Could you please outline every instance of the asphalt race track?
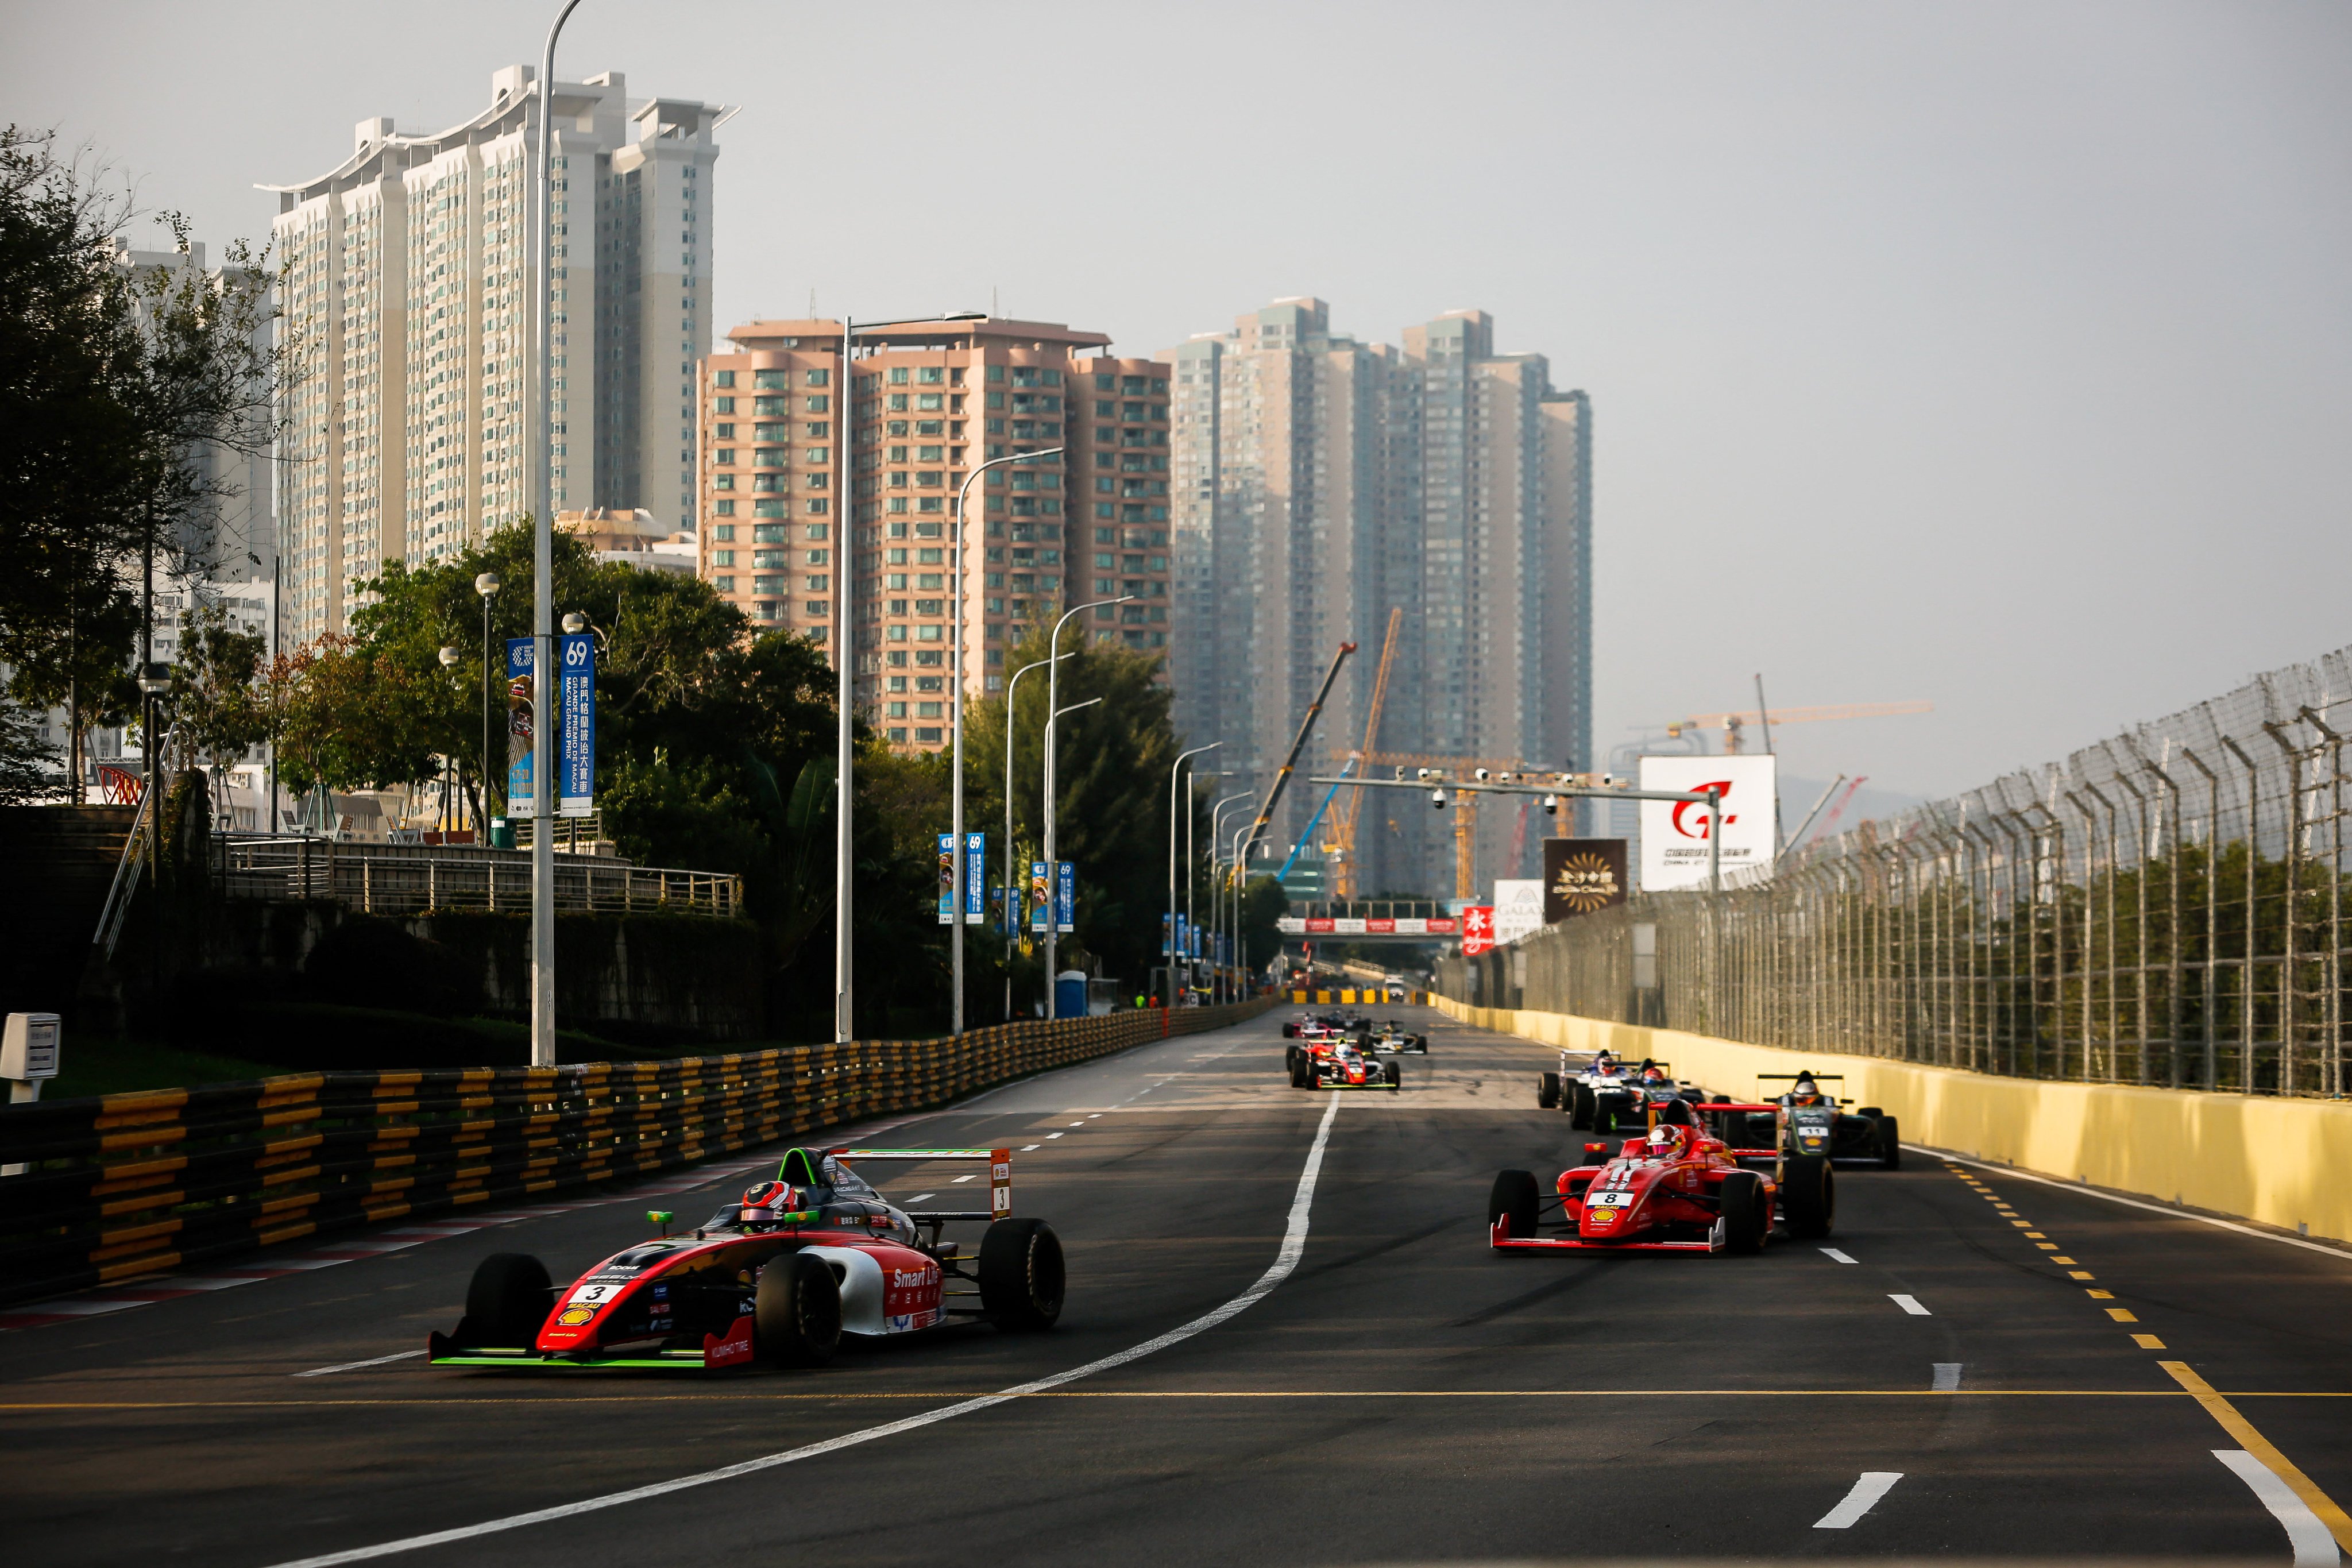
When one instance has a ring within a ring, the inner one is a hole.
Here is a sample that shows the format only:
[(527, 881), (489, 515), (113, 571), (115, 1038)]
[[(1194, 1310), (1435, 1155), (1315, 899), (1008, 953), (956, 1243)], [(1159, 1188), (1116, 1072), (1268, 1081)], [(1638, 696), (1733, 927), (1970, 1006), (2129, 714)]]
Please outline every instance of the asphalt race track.
[[(1049, 1218), (1068, 1248), (1070, 1306), (1055, 1332), (1022, 1338), (982, 1328), (845, 1354), (816, 1373), (532, 1375), (428, 1371), (415, 1355), (429, 1328), (454, 1325), (475, 1260), (491, 1250), (536, 1252), (560, 1280), (642, 1234), (652, 1203), (698, 1220), (748, 1180), (744, 1160), (692, 1174), (693, 1191), (596, 1194), (331, 1266), (0, 1334), (8, 1560), (48, 1568), (154, 1562), (259, 1568), (460, 1533), (383, 1557), (420, 1567), (467, 1563), (1374, 1563), (1679, 1558), (2082, 1558), (2336, 1562), (2325, 1516), (2352, 1495), (2352, 1258), (1910, 1152), (1901, 1172), (1841, 1171), (1834, 1249), (1780, 1239), (1760, 1257), (1492, 1255), (1483, 1209), (1496, 1168), (1526, 1165), (1547, 1185), (1578, 1140), (1531, 1092), (1549, 1049), (1421, 1014), (1433, 1054), (1405, 1058), (1402, 1093), (1311, 1094), (1286, 1087), (1276, 1015), (995, 1089), (950, 1110), (887, 1124), (877, 1142), (1013, 1145), (1015, 1210)], [(1108, 1359), (1086, 1376), (876, 1436), (874, 1430)], [(885, 1183), (901, 1201), (945, 1184), (959, 1169), (913, 1166)], [(1118, 1359), (1256, 1289), (1262, 1298), (1132, 1359)]]

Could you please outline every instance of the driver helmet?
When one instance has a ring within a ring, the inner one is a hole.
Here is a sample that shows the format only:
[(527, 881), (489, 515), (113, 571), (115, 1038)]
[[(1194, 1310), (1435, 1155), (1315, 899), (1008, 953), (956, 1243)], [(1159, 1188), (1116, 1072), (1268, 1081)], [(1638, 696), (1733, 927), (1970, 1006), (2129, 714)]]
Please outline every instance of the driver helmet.
[(751, 1185), (743, 1194), (741, 1218), (746, 1224), (775, 1223), (781, 1215), (793, 1208), (796, 1194), (789, 1184), (780, 1180), (772, 1180)]
[(1801, 1102), (1819, 1098), (1820, 1091), (1815, 1081), (1809, 1073), (1800, 1073), (1792, 1084), (1791, 1093)]
[(1644, 1066), (1643, 1076), (1644, 1081), (1653, 1083), (1664, 1081), (1664, 1071), (1653, 1063)]
[(1666, 1159), (1675, 1157), (1682, 1150), (1685, 1129), (1673, 1123), (1662, 1122), (1652, 1130), (1646, 1142), (1645, 1156), (1652, 1159)]

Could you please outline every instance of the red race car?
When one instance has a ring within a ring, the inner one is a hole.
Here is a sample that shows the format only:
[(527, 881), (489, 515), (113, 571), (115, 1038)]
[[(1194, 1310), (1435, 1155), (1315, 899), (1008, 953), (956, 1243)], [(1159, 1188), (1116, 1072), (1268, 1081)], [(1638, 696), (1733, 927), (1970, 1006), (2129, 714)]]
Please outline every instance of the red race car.
[[(1528, 1250), (1759, 1252), (1780, 1222), (1788, 1235), (1810, 1238), (1829, 1236), (1833, 1217), (1833, 1178), (1827, 1158), (1732, 1148), (1697, 1125), (1691, 1106), (1677, 1100), (1663, 1108), (1649, 1133), (1612, 1154), (1607, 1143), (1587, 1143), (1585, 1163), (1560, 1173), (1551, 1203), (1541, 1200), (1535, 1176), (1523, 1170), (1503, 1170), (1491, 1189), (1488, 1217), (1491, 1245), (1496, 1251)], [(1741, 1160), (1776, 1162), (1770, 1175), (1742, 1168)], [(1709, 1104), (1709, 1114), (1774, 1108)], [(1548, 1219), (1543, 1211), (1554, 1204), (1559, 1212)]]
[(1299, 1049), (1292, 1066), (1291, 1086), (1303, 1089), (1368, 1089), (1401, 1090), (1401, 1066), (1393, 1060), (1381, 1061), (1361, 1050), (1352, 1039), (1343, 1037), (1328, 1041), (1312, 1040)]
[[(830, 1360), (844, 1334), (875, 1340), (980, 1319), (1013, 1331), (1046, 1330), (1059, 1317), (1065, 1288), (1063, 1255), (1055, 1231), (1042, 1220), (1012, 1217), (1009, 1150), (962, 1150), (793, 1149), (773, 1181), (758, 1184), (688, 1236), (668, 1236), (669, 1213), (649, 1213), (664, 1234), (616, 1252), (560, 1291), (535, 1257), (497, 1254), (478, 1265), (468, 1289), (465, 1315), (453, 1334), (428, 1336), (429, 1365), (546, 1369), (619, 1368), (713, 1369), (756, 1363), (814, 1366)], [(975, 1211), (908, 1211), (887, 1203), (853, 1168), (853, 1162), (984, 1161), (990, 1168), (992, 1208)], [(974, 1258), (939, 1237), (946, 1223), (990, 1221)]]

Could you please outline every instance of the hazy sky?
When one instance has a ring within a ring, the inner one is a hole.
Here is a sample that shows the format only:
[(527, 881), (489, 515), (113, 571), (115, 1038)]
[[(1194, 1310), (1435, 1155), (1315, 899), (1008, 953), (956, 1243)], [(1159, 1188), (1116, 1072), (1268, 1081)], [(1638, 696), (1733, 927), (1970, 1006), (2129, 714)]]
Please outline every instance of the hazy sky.
[[(1589, 390), (1596, 412), (1597, 738), (1605, 747), (1640, 722), (1743, 703), (1760, 668), (1776, 705), (1928, 698), (1934, 715), (1783, 731), (1785, 766), (1922, 794), (1961, 788), (2221, 690), (2253, 671), (2352, 642), (2352, 9), (2337, 4), (1371, 5), (819, 5), (584, 2), (558, 57), (563, 77), (621, 69), (634, 89), (743, 105), (720, 135), (715, 264), (721, 321), (766, 313), (982, 307), (1108, 331), (1125, 353), (1156, 352), (1280, 295), (1322, 295), (1339, 329), (1378, 341), (1452, 307), (1489, 310), (1504, 347), (1548, 353), (1558, 385)], [(348, 153), (355, 120), (389, 113), (404, 131), (443, 128), (483, 107), (494, 67), (537, 58), (551, 4), (17, 4), (0, 22), (0, 100), (9, 117), (101, 148), (155, 206), (187, 210), (208, 240), (265, 234), (275, 202), (250, 186), (318, 175)]]

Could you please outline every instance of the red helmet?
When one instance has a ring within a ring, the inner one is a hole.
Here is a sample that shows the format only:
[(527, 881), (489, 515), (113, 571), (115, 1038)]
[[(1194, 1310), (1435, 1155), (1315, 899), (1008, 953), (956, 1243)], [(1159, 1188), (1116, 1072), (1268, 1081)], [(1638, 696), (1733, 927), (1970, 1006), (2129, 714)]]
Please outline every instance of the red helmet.
[(795, 1206), (798, 1194), (793, 1187), (779, 1179), (752, 1184), (743, 1194), (741, 1219), (747, 1223), (773, 1222)]

